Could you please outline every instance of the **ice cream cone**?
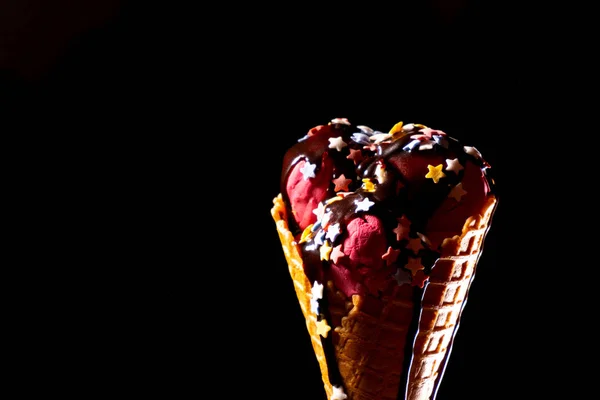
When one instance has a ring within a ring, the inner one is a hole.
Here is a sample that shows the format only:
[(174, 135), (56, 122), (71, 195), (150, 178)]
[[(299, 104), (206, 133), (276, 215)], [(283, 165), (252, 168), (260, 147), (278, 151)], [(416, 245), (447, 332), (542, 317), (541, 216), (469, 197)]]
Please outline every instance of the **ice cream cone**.
[[(422, 299), (415, 299), (411, 285), (399, 285), (379, 298), (355, 295), (349, 298), (335, 288), (332, 282), (326, 282), (328, 319), (331, 326), (331, 342), (335, 350), (336, 364), (347, 400), (433, 400), (449, 354), (453, 339), (472, 279), (496, 202), (495, 196), (490, 196), (480, 213), (468, 219), (465, 224), (461, 235), (445, 240), (442, 245), (442, 253), (435, 265), (424, 288)], [(280, 194), (275, 199), (271, 212), (275, 221), (285, 256), (321, 372), (326, 393), (329, 400), (345, 399), (333, 395), (338, 390), (332, 386), (322, 338), (328, 337), (318, 333), (316, 314), (311, 311), (311, 283), (305, 274), (300, 250), (293, 234), (289, 231), (285, 205)], [(415, 330), (414, 323), (418, 323), (418, 333), (413, 343), (408, 333)], [(411, 363), (405, 363), (407, 353), (412, 350)], [(400, 387), (404, 376), (408, 376), (406, 388)], [(398, 393), (405, 390), (407, 394), (403, 397)]]
[(485, 237), (490, 225), (497, 198), (490, 196), (479, 214), (472, 217), (466, 221), (461, 235), (446, 239), (442, 244), (442, 254), (433, 267), (422, 298), (418, 333), (415, 340), (407, 391), (407, 400), (430, 400), (435, 398), (436, 384), (441, 379), (451, 348), (454, 336), (457, 330), (460, 316), (466, 303), (467, 295), (475, 274), (477, 263), (481, 254)]

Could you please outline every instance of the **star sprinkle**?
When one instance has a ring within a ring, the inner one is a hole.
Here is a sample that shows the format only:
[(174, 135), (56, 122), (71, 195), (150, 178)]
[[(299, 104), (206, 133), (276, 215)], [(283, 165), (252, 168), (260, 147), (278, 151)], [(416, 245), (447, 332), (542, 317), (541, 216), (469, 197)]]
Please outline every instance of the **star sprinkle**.
[(313, 224), (311, 224), (307, 226), (302, 233), (301, 238), (299, 243), (303, 243), (308, 241), (312, 239), (314, 235), (314, 234), (313, 230), (312, 232)]
[(355, 211), (357, 212), (362, 211), (368, 211), (370, 207), (374, 205), (375, 203), (371, 201), (367, 198), (362, 199), (364, 200), (359, 201), (355, 201), (355, 203), (357, 206)]
[(336, 149), (337, 151), (341, 151), (343, 148), (347, 146), (347, 145), (343, 140), (341, 136), (340, 137), (330, 138), (328, 139), (330, 143), (328, 147), (332, 149)]
[(349, 155), (345, 157), (348, 159), (354, 161), (354, 165), (356, 165), (360, 163), (363, 159), (362, 151), (355, 149), (350, 149), (350, 154), (347, 154)]
[(320, 202), (317, 207), (312, 212), (316, 215), (317, 219), (317, 220), (321, 220), (325, 212), (325, 207), (324, 203)]
[(445, 177), (446, 176), (442, 171), (443, 166), (444, 165), (440, 164), (436, 166), (428, 165), (427, 167), (429, 171), (425, 176), (426, 178), (430, 178), (437, 184), (441, 178)]
[(477, 159), (481, 159), (482, 157), (481, 153), (474, 147), (468, 146), (464, 146), (464, 151), (468, 154), (476, 158)]
[(432, 139), (434, 135), (437, 136), (446, 136), (446, 133), (440, 130), (436, 130), (426, 127), (427, 128), (420, 129), (419, 132), (423, 134), (425, 136), (430, 139)]
[(311, 291), (312, 297), (313, 299), (318, 300), (323, 298), (323, 290), (324, 286), (316, 281), (313, 284)]
[(409, 239), (409, 243), (405, 247), (411, 250), (416, 254), (418, 253), (418, 251), (424, 248), (420, 239), (418, 238), (412, 238), (414, 239)]
[(406, 135), (407, 130), (404, 129), (402, 120), (401, 122), (396, 123), (389, 132), (390, 136), (391, 134), (392, 141), (395, 141), (401, 138)]
[(465, 168), (460, 164), (460, 163), (457, 158), (453, 159), (446, 159), (447, 167), (446, 166), (446, 171), (451, 171), (457, 174), (461, 170)]
[(374, 192), (375, 190), (375, 185), (369, 178), (365, 178), (361, 181), (363, 182), (362, 188), (367, 192)]
[(337, 264), (340, 258), (344, 257), (346, 255), (342, 252), (341, 247), (342, 249), (342, 244), (338, 245), (339, 246), (334, 247), (330, 255), (330, 260)]
[(401, 241), (404, 238), (408, 238), (408, 234), (410, 230), (411, 221), (404, 215), (403, 214), (401, 218), (397, 218), (398, 223), (397, 227), (392, 232), (396, 233), (396, 237), (397, 241)]
[(317, 334), (322, 336), (327, 339), (328, 333), (331, 329), (331, 328), (324, 319), (316, 322), (317, 332)]
[(347, 118), (335, 118), (331, 120), (332, 125), (333, 124), (340, 124), (351, 125), (351, 124)]
[(338, 223), (328, 226), (326, 236), (327, 240), (328, 239), (332, 242), (334, 242), (336, 238), (341, 232), (339, 223)]
[(398, 256), (401, 253), (400, 249), (395, 249), (390, 246), (389, 246), (385, 254), (382, 255), (382, 260), (383, 258), (386, 262), (387, 267), (388, 266), (392, 264), (396, 261)]
[(412, 283), (411, 281), (412, 286), (419, 286), (417, 287), (423, 288), (425, 284), (429, 277), (425, 275), (423, 271), (419, 270), (412, 278)]
[(329, 242), (329, 241), (326, 240), (320, 248), (320, 260), (322, 260), (329, 261), (329, 257), (332, 250), (332, 248)]
[(338, 386), (333, 386), (333, 393), (331, 396), (331, 400), (343, 400), (347, 398), (349, 398), (348, 397), (342, 388)]
[(463, 190), (462, 183), (458, 183), (457, 185), (453, 187), (448, 196), (453, 198), (458, 202), (460, 202), (462, 197), (463, 196), (467, 194), (467, 191)]
[(374, 134), (370, 137), (370, 140), (374, 142), (376, 144), (378, 144), (384, 141), (392, 138), (392, 135), (388, 133), (383, 133), (379, 132)]
[(344, 174), (342, 174), (337, 178), (332, 180), (335, 186), (334, 190), (335, 192), (342, 191), (349, 191), (349, 185), (352, 181), (351, 179), (347, 179)]
[(396, 281), (399, 287), (400, 286), (404, 284), (410, 284), (411, 282), (411, 274), (407, 271), (404, 270), (400, 268), (398, 268), (396, 272), (393, 276), (393, 277)]
[(417, 272), (417, 271), (425, 269), (424, 268), (424, 267), (421, 263), (421, 258), (409, 258), (408, 264), (404, 267), (407, 269), (411, 271), (413, 275), (414, 276)]
[(323, 245), (324, 243), (325, 232), (324, 230), (320, 230), (315, 234), (314, 239), (314, 243), (318, 246)]
[(310, 308), (312, 313), (316, 315), (319, 315), (319, 305), (318, 300), (311, 298), (310, 301)]
[(300, 170), (303, 175), (304, 180), (308, 180), (309, 178), (313, 178), (317, 175), (315, 175), (316, 164), (313, 164), (309, 162), (306, 162)]

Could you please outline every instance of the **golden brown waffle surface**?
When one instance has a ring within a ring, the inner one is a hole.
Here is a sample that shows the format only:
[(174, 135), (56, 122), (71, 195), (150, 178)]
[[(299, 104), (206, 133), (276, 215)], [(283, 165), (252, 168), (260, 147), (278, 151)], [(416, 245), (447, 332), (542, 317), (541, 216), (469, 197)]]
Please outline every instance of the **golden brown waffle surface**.
[[(350, 300), (338, 291), (331, 282), (327, 282), (326, 287), (336, 360), (348, 400), (397, 400), (403, 372), (407, 336), (414, 315), (413, 288), (408, 285), (397, 286), (391, 293), (381, 298), (354, 295)], [(462, 311), (496, 202), (495, 197), (490, 197), (481, 212), (466, 221), (461, 235), (444, 241), (441, 256), (433, 269), (423, 293), (419, 331), (414, 343), (412, 360), (406, 396), (406, 400), (432, 400), (437, 382), (443, 371), (446, 356), (449, 352), (460, 315)], [(299, 247), (288, 228), (285, 207), (281, 195), (274, 199), (272, 211), (297, 296), (304, 316), (321, 372), (328, 399), (332, 399), (333, 388), (329, 379), (329, 371), (320, 335), (317, 334), (316, 316), (310, 312), (311, 284), (305, 274)]]
[(316, 316), (310, 312), (310, 302), (312, 294), (312, 287), (310, 282), (304, 273), (303, 264), (298, 245), (288, 228), (286, 210), (281, 195), (274, 199), (274, 205), (271, 211), (273, 217), (275, 221), (290, 274), (292, 278), (297, 297), (302, 311), (306, 321), (306, 325), (310, 336), (313, 348), (319, 364), (325, 389), (328, 399), (331, 398), (333, 391), (329, 378), (327, 362), (321, 340), (321, 336), (317, 333)]

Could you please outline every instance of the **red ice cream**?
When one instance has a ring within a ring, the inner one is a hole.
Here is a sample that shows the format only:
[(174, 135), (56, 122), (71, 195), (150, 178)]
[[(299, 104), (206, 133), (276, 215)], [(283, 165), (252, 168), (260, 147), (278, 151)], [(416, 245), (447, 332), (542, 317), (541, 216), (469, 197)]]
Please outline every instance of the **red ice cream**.
[[(397, 275), (398, 263), (409, 263), (410, 256), (417, 257), (421, 248), (429, 253), (420, 259), (435, 262), (435, 253), (444, 240), (460, 233), (467, 218), (480, 209), (490, 192), (490, 181), (486, 175), (487, 164), (476, 149), (463, 146), (444, 132), (413, 124), (406, 125), (398, 124), (393, 132), (385, 134), (363, 126), (353, 126), (345, 119), (335, 119), (330, 124), (315, 127), (285, 154), (281, 188), (295, 222), (296, 235), (318, 240), (305, 242), (307, 259), (314, 253), (315, 262), (304, 263), (309, 276), (322, 277), (325, 272), (347, 296), (358, 293), (385, 291), (389, 285), (397, 283), (409, 270), (403, 267)], [(317, 247), (326, 242), (332, 248), (327, 256), (331, 268), (322, 271), (320, 249), (317, 255)], [(330, 227), (337, 223), (340, 231), (335, 240), (325, 239)], [(356, 210), (358, 201), (373, 202), (372, 208)], [(318, 219), (328, 215), (326, 223)], [(423, 284), (416, 279), (414, 284)], [(405, 250), (406, 245), (414, 249)]]

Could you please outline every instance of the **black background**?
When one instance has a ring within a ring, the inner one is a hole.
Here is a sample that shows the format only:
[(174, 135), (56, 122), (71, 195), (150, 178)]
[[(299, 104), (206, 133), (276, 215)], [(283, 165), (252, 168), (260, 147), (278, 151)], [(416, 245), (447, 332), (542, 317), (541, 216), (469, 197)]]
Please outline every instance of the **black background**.
[[(545, 368), (538, 324), (548, 312), (534, 307), (530, 254), (514, 255), (527, 237), (514, 234), (524, 212), (536, 208), (534, 198), (515, 195), (527, 181), (518, 171), (520, 164), (500, 146), (502, 139), (529, 117), (525, 87), (531, 70), (519, 32), (524, 16), (507, 4), (463, 0), (408, 2), (389, 7), (288, 5), (201, 6), (195, 9), (117, 1), (0, 1), (0, 102), (3, 130), (24, 141), (17, 151), (32, 152), (37, 163), (32, 176), (44, 201), (36, 206), (39, 220), (66, 227), (69, 246), (56, 245), (51, 256), (93, 271), (94, 277), (68, 287), (76, 293), (65, 300), (61, 321), (79, 324), (78, 335), (68, 335), (61, 356), (71, 364), (66, 370), (90, 391), (110, 393), (124, 383), (128, 393), (201, 394), (208, 386), (236, 398), (324, 399), (321, 380), (270, 213), (273, 198), (279, 193), (279, 172), (284, 151), (311, 128), (340, 116), (385, 132), (398, 121), (423, 123), (478, 148), (493, 168), (501, 198), (438, 399), (525, 398), (552, 392), (557, 384), (533, 377)], [(68, 382), (64, 377), (51, 380), (52, 387), (64, 392)], [(56, 355), (55, 350), (40, 346), (39, 353)], [(40, 365), (53, 364), (47, 357)]]

